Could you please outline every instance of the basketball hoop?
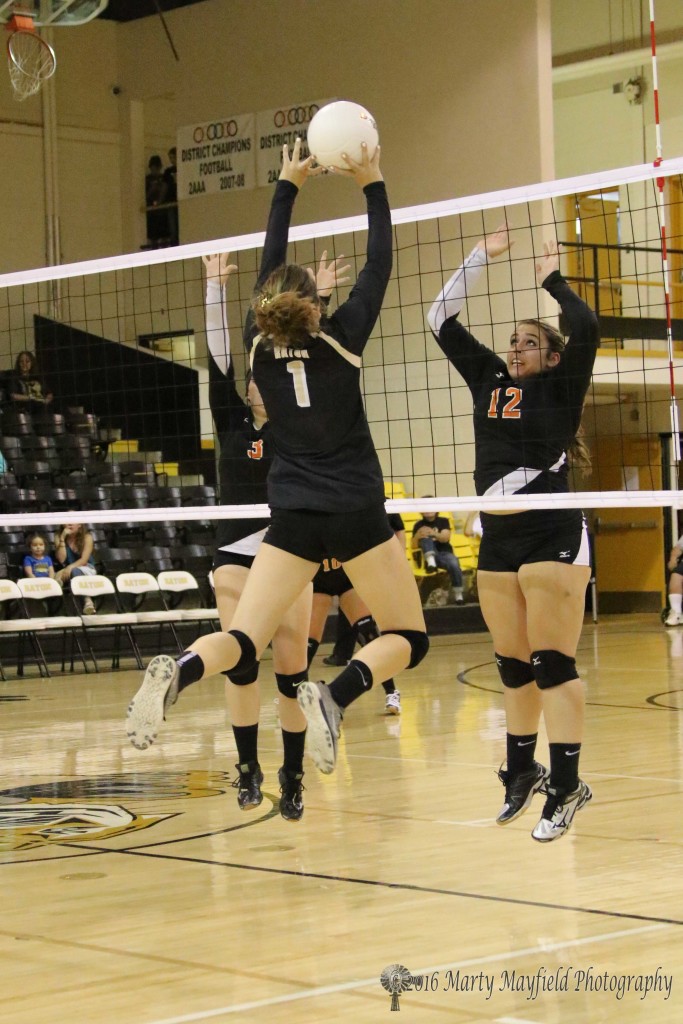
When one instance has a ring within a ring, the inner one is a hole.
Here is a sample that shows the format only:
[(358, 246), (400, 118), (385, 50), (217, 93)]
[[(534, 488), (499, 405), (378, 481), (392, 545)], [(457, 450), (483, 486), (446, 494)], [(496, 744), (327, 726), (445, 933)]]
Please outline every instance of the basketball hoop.
[(14, 13), (6, 25), (10, 33), (7, 45), (9, 73), (14, 95), (17, 100), (23, 100), (38, 92), (43, 82), (50, 78), (56, 70), (56, 56), (51, 46), (36, 33), (32, 16), (22, 13)]

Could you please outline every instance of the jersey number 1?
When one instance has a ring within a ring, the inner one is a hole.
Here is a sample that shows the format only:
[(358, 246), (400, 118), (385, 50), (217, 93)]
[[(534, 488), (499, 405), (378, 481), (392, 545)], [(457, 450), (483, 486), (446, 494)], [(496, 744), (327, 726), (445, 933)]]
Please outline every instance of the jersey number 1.
[(291, 374), (293, 378), (296, 401), (298, 406), (303, 408), (307, 408), (311, 405), (306, 376), (304, 362), (301, 360), (295, 360), (287, 363), (287, 371)]

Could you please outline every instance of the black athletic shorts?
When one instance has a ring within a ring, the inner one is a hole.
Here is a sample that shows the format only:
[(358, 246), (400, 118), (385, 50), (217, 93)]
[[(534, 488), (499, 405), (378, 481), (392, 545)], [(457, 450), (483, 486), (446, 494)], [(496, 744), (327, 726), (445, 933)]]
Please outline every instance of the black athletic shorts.
[(585, 517), (580, 509), (561, 509), (557, 510), (533, 510), (507, 515), (480, 514), (483, 533), (478, 558), (478, 569), (493, 572), (517, 572), (522, 565), (545, 561), (551, 561), (586, 566), (590, 566), (590, 554)]
[(383, 502), (358, 511), (333, 513), (305, 510), (295, 510), (271, 508), (271, 519), (263, 542), (312, 562), (322, 563), (324, 558), (333, 556), (342, 564), (389, 540), (394, 536)]
[(212, 569), (215, 570), (222, 566), (229, 565), (238, 565), (250, 569), (254, 561), (255, 556), (242, 554), (218, 549), (214, 556)]
[(318, 571), (313, 579), (313, 592), (327, 595), (331, 597), (340, 597), (354, 587), (344, 570), (338, 563), (336, 559), (325, 559)]

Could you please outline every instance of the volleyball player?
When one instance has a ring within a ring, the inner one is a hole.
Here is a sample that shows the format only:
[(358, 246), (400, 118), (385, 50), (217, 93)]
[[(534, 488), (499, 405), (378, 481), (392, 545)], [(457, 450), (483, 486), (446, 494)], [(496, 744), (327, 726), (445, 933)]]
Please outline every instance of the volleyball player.
[[(575, 815), (592, 797), (591, 789), (578, 775), (584, 716), (584, 688), (576, 668), (575, 657), (583, 620), (586, 588), (590, 575), (586, 523), (580, 510), (546, 509), (481, 515), (483, 533), (478, 562), (478, 590), (481, 609), (492, 637), (504, 690), (507, 725), (507, 769), (498, 774), (505, 787), (505, 802), (496, 822), (504, 826), (527, 810), (535, 793), (544, 790), (548, 799), (531, 836), (541, 842), (555, 841), (569, 830)], [(536, 267), (538, 284), (558, 302), (570, 329), (568, 342), (550, 325), (536, 319), (522, 320), (513, 331), (505, 361), (474, 339), (456, 317), (485, 263), (511, 247), (506, 227), (481, 240), (441, 292), (428, 313), (428, 322), (442, 350), (464, 379), (474, 397), (475, 485), (479, 496), (568, 492), (568, 456), (586, 457), (577, 434), (599, 340), (597, 317), (561, 277), (556, 243), (548, 242)], [(550, 745), (550, 771), (535, 760), (538, 725), (542, 712)]]
[[(200, 638), (174, 664), (164, 656), (153, 659), (129, 710), (128, 732), (134, 745), (145, 746), (155, 738), (165, 710), (182, 689), (206, 675), (222, 671), (249, 673), (289, 607), (312, 579), (323, 557), (333, 550), (382, 631), (330, 684), (304, 682), (292, 688), (308, 720), (308, 745), (315, 764), (325, 774), (334, 770), (341, 722), (347, 706), (371, 688), (374, 678), (386, 679), (422, 661), (429, 647), (418, 589), (404, 553), (395, 542), (385, 511), (382, 473), (363, 408), (360, 387), (361, 356), (380, 311), (392, 267), (392, 233), (389, 206), (380, 168), (379, 147), (371, 159), (365, 149), (360, 164), (348, 159), (349, 171), (335, 172), (352, 178), (364, 190), (368, 211), (367, 261), (349, 296), (328, 319), (320, 301), (313, 272), (297, 265), (283, 265), (270, 275), (253, 297), (254, 322), (246, 328), (253, 375), (268, 411), (274, 456), (268, 482), (271, 521), (246, 581), (229, 631)], [(269, 216), (266, 245), (286, 245), (293, 204), (312, 169), (312, 158), (300, 159), (301, 140), (296, 141), (291, 158), (287, 145)]]
[[(272, 459), (266, 411), (254, 381), (249, 378), (245, 400), (236, 388), (225, 299), (226, 280), (238, 267), (229, 264), (229, 253), (202, 257), (206, 268), (206, 325), (209, 360), (209, 400), (220, 447), (219, 475), (222, 504), (258, 504), (266, 501), (266, 480)], [(278, 706), (283, 740), (284, 760), (278, 774), (281, 790), (280, 812), (287, 820), (299, 820), (303, 815), (302, 784), (306, 721), (290, 687), (306, 677), (306, 646), (311, 600), (310, 588), (306, 589), (287, 611), (272, 640), (273, 666), (280, 697)], [(238, 804), (244, 811), (259, 806), (262, 801), (261, 784), (264, 778), (258, 759), (258, 727), (260, 711), (260, 693), (257, 679), (259, 666), (256, 662), (246, 674), (227, 673), (226, 694), (238, 756), (238, 776), (234, 784), (238, 791)], [(257, 519), (219, 519), (213, 573), (216, 600), (223, 628), (228, 628), (265, 530)], [(265, 278), (284, 256), (284, 252), (264, 250), (260, 277)]]
[[(344, 615), (350, 624), (354, 645), (358, 643), (363, 646), (375, 639), (379, 634), (377, 626), (371, 614), (353, 588), (352, 584), (342, 566), (333, 558), (324, 558), (313, 580), (313, 599), (308, 641), (308, 668), (311, 665), (323, 636), (325, 625), (333, 598), (337, 597), (339, 601), (339, 612)], [(390, 715), (401, 715), (400, 694), (392, 678), (381, 683), (385, 694), (385, 712)]]
[[(323, 664), (337, 667), (346, 665), (352, 658), (358, 639), (357, 631), (347, 618), (342, 610), (338, 610), (335, 640), (331, 654), (322, 659)], [(401, 515), (396, 513), (388, 513), (388, 518), (393, 530), (403, 549), (405, 549), (405, 533), (403, 521)], [(314, 594), (315, 592), (315, 577), (314, 579)]]

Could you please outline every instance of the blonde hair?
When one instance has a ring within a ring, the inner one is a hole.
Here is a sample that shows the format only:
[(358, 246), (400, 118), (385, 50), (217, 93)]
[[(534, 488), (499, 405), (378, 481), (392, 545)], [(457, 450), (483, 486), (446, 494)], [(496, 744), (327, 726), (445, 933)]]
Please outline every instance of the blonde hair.
[(307, 345), (311, 335), (318, 331), (320, 319), (320, 303), (315, 282), (305, 268), (295, 264), (280, 267), (270, 275), (260, 291), (256, 293), (252, 301), (256, 324), (263, 335), (275, 346), (284, 347)]

